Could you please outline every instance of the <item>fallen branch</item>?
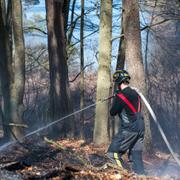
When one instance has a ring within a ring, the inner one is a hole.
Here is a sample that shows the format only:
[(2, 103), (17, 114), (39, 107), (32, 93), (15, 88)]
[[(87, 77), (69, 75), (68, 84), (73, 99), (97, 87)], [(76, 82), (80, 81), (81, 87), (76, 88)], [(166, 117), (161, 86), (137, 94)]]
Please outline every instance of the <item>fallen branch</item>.
[(20, 127), (27, 128), (29, 127), (25, 124), (20, 124), (10, 123), (7, 125), (11, 126)]
[(86, 166), (90, 166), (90, 167), (92, 166), (88, 163), (90, 162), (88, 162), (81, 157), (80, 156), (80, 155), (73, 151), (72, 152), (68, 149), (64, 147), (60, 144), (52, 140), (49, 140), (46, 136), (44, 139), (47, 143), (52, 145), (59, 149), (64, 150), (68, 151), (67, 152), (67, 153), (71, 153), (71, 155), (75, 156), (79, 161), (82, 165)]
[[(47, 143), (52, 145), (56, 147), (57, 148), (64, 150), (68, 151), (67, 152), (67, 153), (71, 153), (71, 157), (75, 156), (74, 157), (81, 163), (81, 165), (87, 169), (90, 169), (94, 171), (98, 171), (110, 168), (115, 169), (121, 172), (123, 171), (125, 171), (123, 172), (128, 171), (124, 169), (115, 164), (111, 163), (108, 162), (101, 166), (96, 167), (91, 164), (91, 162), (90, 162), (86, 159), (85, 159), (79, 155), (79, 154), (74, 151), (69, 151), (71, 150), (64, 147), (60, 144), (52, 140), (49, 140), (49, 139), (45, 137), (44, 139)], [(80, 167), (82, 166), (78, 166), (76, 162), (75, 166), (73, 163), (66, 162), (64, 163), (64, 167), (63, 169), (71, 171), (76, 172), (80, 171)]]
[(55, 177), (60, 175), (61, 173), (62, 172), (58, 169), (48, 169), (48, 172), (47, 170), (42, 172), (30, 173), (25, 174), (24, 177), (26, 179), (30, 179), (28, 180), (33, 179), (40, 179), (38, 180), (43, 179), (47, 179)]
[(0, 164), (0, 169), (5, 169), (10, 171), (22, 169), (26, 166), (25, 165), (24, 163), (19, 161), (14, 161), (16, 162), (10, 162), (2, 164)]
[(7, 126), (11, 126), (18, 127), (27, 128), (29, 127), (25, 124), (23, 124), (11, 123), (7, 124), (3, 123), (4, 124), (0, 124), (0, 125)]
[(64, 150), (66, 150), (66, 148), (61, 145), (61, 144), (49, 139), (46, 137), (44, 137), (45, 142), (47, 142), (47, 143), (52, 145), (59, 149)]

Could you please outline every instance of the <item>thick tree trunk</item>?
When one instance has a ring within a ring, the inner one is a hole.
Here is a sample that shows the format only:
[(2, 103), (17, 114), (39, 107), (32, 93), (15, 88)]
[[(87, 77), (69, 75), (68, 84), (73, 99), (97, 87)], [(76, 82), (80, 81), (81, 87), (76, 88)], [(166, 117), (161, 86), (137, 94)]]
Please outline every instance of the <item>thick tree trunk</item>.
[(1, 107), (1, 115), (3, 127), (4, 133), (4, 137), (8, 139), (10, 138), (10, 134), (8, 128), (9, 127), (5, 125), (10, 123), (8, 122), (10, 121), (8, 112), (10, 111), (9, 98), (9, 92), (10, 94), (9, 87), (9, 82), (10, 76), (9, 78), (10, 73), (8, 69), (8, 60), (7, 44), (7, 33), (6, 35), (7, 30), (5, 24), (5, 18), (4, 18), (6, 13), (5, 12), (4, 0), (1, 0), (0, 3), (0, 56), (1, 54), (0, 63), (0, 72), (1, 88), (2, 92)]
[[(131, 77), (132, 77), (131, 81), (131, 85), (138, 88), (145, 96), (146, 94), (146, 89), (145, 76), (144, 69), (142, 61), (141, 52), (141, 43), (140, 28), (139, 13), (138, 0), (123, 0), (124, 18), (124, 31), (126, 44), (125, 53), (126, 62), (128, 71), (129, 71)], [(150, 151), (152, 148), (151, 132), (150, 129), (149, 114), (146, 108), (144, 108), (144, 113), (146, 130), (145, 137), (145, 147), (147, 151)]]
[[(111, 56), (111, 39), (112, 33), (111, 35), (112, 27), (112, 0), (101, 0), (100, 20), (100, 24), (99, 45), (99, 65), (98, 72), (97, 87), (96, 98), (96, 102), (101, 99), (108, 97), (110, 93), (111, 82), (110, 79)], [(108, 134), (108, 127), (109, 107), (109, 102), (107, 101), (101, 104), (97, 104), (96, 109), (94, 129), (93, 140), (96, 144), (99, 144), (108, 143), (109, 139)]]
[[(68, 81), (68, 71), (67, 62), (65, 37), (64, 28), (63, 4), (63, 1), (59, 2), (54, 0), (46, 0), (47, 21), (48, 37), (48, 49), (49, 53), (50, 75), (50, 112), (52, 120), (57, 120), (57, 119), (70, 113), (71, 112), (70, 101), (70, 93)], [(70, 121), (70, 119), (65, 119), (63, 123), (63, 130), (60, 132), (65, 134), (64, 135), (72, 136), (73, 129), (73, 122)]]
[[(25, 76), (25, 60), (24, 45), (24, 41), (22, 27), (22, 16), (21, 1), (19, 0), (8, 2), (7, 6), (8, 16), (6, 16), (6, 9), (4, 5), (5, 1), (2, 0), (0, 7), (0, 51), (1, 57), (0, 72), (2, 89), (3, 101), (2, 114), (3, 112), (3, 118), (4, 134), (5, 138), (21, 138), (24, 134), (22, 130), (18, 126), (10, 127), (8, 123), (21, 124), (22, 122), (22, 116), (24, 108), (23, 103), (24, 88)], [(12, 57), (12, 50), (14, 52)], [(13, 44), (13, 50), (12, 48), (12, 42)], [(10, 15), (12, 15), (10, 19)], [(11, 23), (12, 20), (12, 25)]]
[[(25, 78), (25, 56), (24, 39), (23, 30), (22, 15), (22, 11), (21, 0), (15, 0), (17, 1), (12, 1), (12, 14), (13, 42), (14, 46), (13, 47), (13, 53), (14, 51), (13, 58), (13, 71), (14, 73), (12, 77), (11, 75), (10, 88), (10, 94), (11, 114), (11, 122), (19, 124), (23, 123), (22, 119), (22, 115), (24, 110), (23, 99), (24, 94)], [(11, 128), (15, 136), (19, 138), (23, 136), (24, 135), (22, 130), (18, 127), (15, 126)]]

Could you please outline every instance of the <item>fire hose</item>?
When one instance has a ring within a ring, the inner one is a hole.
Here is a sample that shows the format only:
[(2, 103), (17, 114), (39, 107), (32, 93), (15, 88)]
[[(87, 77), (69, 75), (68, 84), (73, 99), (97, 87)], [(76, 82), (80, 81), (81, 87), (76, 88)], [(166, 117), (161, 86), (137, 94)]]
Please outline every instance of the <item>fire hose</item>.
[[(174, 159), (180, 168), (180, 160), (179, 160), (171, 147), (171, 146), (168, 140), (167, 139), (165, 134), (158, 121), (157, 120), (156, 116), (150, 105), (144, 96), (137, 88), (133, 87), (132, 87), (139, 95), (145, 104), (151, 115), (160, 132), (161, 135), (171, 154)], [(100, 103), (102, 103), (108, 100), (109, 100), (115, 96), (116, 95), (113, 95), (106, 98), (98, 100), (96, 103), (92, 104), (74, 112), (54, 121), (50, 123), (45, 126), (38, 129), (29, 133), (22, 138), (22, 139), (28, 137), (41, 131), (61, 121), (72, 116), (85, 110), (95, 106)], [(16, 141), (7, 144), (0, 148), (0, 150), (1, 150), (12, 144), (16, 142)], [(21, 141), (19, 140), (16, 138), (17, 141)]]
[(172, 156), (180, 168), (180, 161), (174, 152), (168, 140), (167, 139), (167, 138), (161, 126), (158, 121), (156, 116), (150, 105), (144, 96), (137, 88), (133, 87), (131, 88), (133, 89), (138, 93), (145, 104), (151, 115), (154, 121), (158, 128), (158, 130), (159, 130), (162, 137), (166, 145)]
[(72, 116), (88, 109), (97, 105), (98, 104), (102, 103), (114, 97), (114, 95), (108, 97), (107, 98), (101, 99), (98, 100), (98, 101), (83, 108), (69, 114), (52, 122), (48, 124), (33, 131), (27, 134), (23, 137), (21, 138), (17, 138), (15, 134), (14, 135), (13, 131), (10, 131), (10, 132), (14, 138), (15, 140), (5, 144), (0, 147), (0, 151), (4, 150), (5, 149), (9, 146), (15, 144), (17, 142), (21, 145), (22, 145), (21, 141), (22, 141), (26, 138), (42, 131), (53, 125), (58, 123), (62, 121), (67, 118), (71, 117)]

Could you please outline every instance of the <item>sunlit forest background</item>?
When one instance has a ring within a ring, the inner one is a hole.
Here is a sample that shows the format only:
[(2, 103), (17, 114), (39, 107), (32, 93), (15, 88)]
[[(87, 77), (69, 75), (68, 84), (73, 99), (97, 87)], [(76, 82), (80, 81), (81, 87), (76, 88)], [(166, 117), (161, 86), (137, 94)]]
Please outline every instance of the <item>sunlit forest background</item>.
[[(0, 179), (79, 179), (151, 179), (164, 180), (179, 178), (180, 154), (180, 55), (180, 0), (174, 0), (35, 0), (0, 0)], [(131, 77), (130, 86), (135, 87), (137, 92), (142, 93), (142, 112), (145, 123), (145, 134), (142, 158), (145, 169), (144, 175), (134, 174), (133, 163), (129, 159), (130, 151), (122, 156), (123, 161), (127, 164), (127, 168), (118, 167), (108, 161), (107, 150), (112, 139), (121, 128), (121, 119), (117, 116), (111, 117), (109, 113), (117, 88), (113, 81), (113, 73), (118, 69), (126, 69)], [(156, 115), (149, 111), (150, 107), (143, 101), (143, 95)]]

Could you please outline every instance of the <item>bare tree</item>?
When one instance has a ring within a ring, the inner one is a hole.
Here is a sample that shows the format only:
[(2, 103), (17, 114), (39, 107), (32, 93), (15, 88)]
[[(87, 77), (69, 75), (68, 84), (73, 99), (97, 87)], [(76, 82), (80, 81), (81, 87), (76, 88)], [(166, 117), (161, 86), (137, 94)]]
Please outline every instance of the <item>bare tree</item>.
[[(112, 33), (111, 35), (112, 27), (112, 0), (106, 0), (108, 1), (101, 0), (100, 20), (100, 24), (99, 45), (99, 59), (98, 64), (99, 62), (98, 72), (97, 87), (96, 98), (96, 102), (100, 101), (99, 100), (109, 96), (110, 92), (111, 82), (110, 76), (111, 54), (111, 39)], [(109, 103), (108, 101), (101, 104), (97, 104), (96, 108), (94, 129), (93, 140), (96, 144), (108, 143), (109, 139), (108, 134), (108, 127), (109, 107)]]
[[(25, 78), (25, 58), (24, 37), (23, 32), (22, 13), (22, 9), (21, 0), (16, 0), (18, 1), (12, 1), (12, 18), (13, 46), (13, 62), (14, 66), (12, 68), (14, 73), (11, 77), (10, 88), (11, 86), (10, 91), (11, 98), (10, 96), (11, 110), (11, 121), (14, 123), (23, 123), (22, 116), (24, 110), (23, 99), (24, 94)], [(23, 134), (22, 130), (15, 126), (12, 129), (12, 130), (16, 137), (21, 137), (24, 135)]]
[[(148, 54), (147, 58), (148, 72), (148, 94), (150, 102), (154, 110), (158, 120), (162, 127), (173, 149), (174, 150), (179, 153), (179, 143), (177, 143), (179, 135), (179, 130), (180, 124), (178, 120), (180, 109), (179, 100), (179, 82), (180, 78), (179, 73), (179, 37), (180, 32), (179, 13), (179, 5), (178, 1), (174, 0), (170, 1), (162, 0), (158, 1), (152, 1), (151, 5), (155, 4), (154, 6), (151, 7), (152, 16), (153, 24), (156, 24), (156, 26), (150, 26), (149, 31), (149, 45), (146, 51)], [(153, 139), (157, 140), (156, 147), (162, 150), (166, 150), (166, 146), (156, 126), (152, 121), (151, 127)], [(154, 8), (156, 4), (155, 11)], [(157, 23), (162, 22), (164, 23)]]
[(69, 31), (67, 37), (67, 45), (70, 46), (73, 33), (77, 20), (75, 22), (74, 19), (75, 8), (76, 0), (73, 0), (72, 5), (71, 15), (70, 22), (70, 26)]
[[(65, 41), (64, 24), (64, 20), (63, 9), (64, 1), (46, 0), (47, 25), (48, 33), (48, 50), (49, 54), (50, 76), (50, 111), (51, 117), (54, 121), (55, 120), (61, 117), (70, 113), (71, 112), (70, 99), (70, 94), (68, 80), (68, 69), (67, 64), (66, 45)], [(67, 135), (72, 136), (73, 126), (72, 128), (73, 124), (69, 119), (66, 119), (63, 124), (63, 131), (64, 135)]]
[[(8, 48), (7, 50), (8, 44), (8, 39), (6, 25), (5, 17), (6, 13), (5, 6), (5, 2), (6, 1), (2, 0), (0, 2), (0, 53), (1, 57), (0, 64), (0, 71), (1, 85), (2, 93), (1, 106), (2, 116), (1, 114), (3, 127), (4, 133), (4, 135), (8, 140), (10, 136), (10, 134), (8, 130), (8, 126), (4, 125), (7, 124), (9, 124), (10, 118), (9, 120), (8, 111), (10, 111), (9, 106), (9, 79), (10, 73), (8, 67), (8, 60), (9, 62), (8, 53)], [(3, 101), (4, 103), (4, 108), (2, 105)]]
[[(145, 76), (141, 53), (141, 41), (140, 30), (139, 11), (138, 0), (133, 0), (135, 1), (129, 0), (123, 0), (124, 18), (124, 25), (125, 45), (125, 56), (126, 60), (127, 68), (132, 78), (131, 83), (132, 81), (132, 86), (138, 87), (143, 94), (146, 95), (146, 89)], [(145, 147), (147, 151), (151, 151), (152, 149), (152, 143), (150, 127), (149, 116), (148, 112), (146, 108), (144, 108), (145, 124), (146, 129), (145, 138)]]
[(66, 34), (67, 30), (68, 22), (69, 10), (70, 0), (64, 0), (63, 9), (64, 23), (64, 31)]
[(121, 31), (119, 45), (118, 52), (118, 56), (117, 60), (116, 69), (120, 68), (122, 69), (124, 68), (125, 58), (125, 45), (124, 30), (124, 17), (123, 19), (124, 14), (124, 10), (122, 9), (121, 24)]
[[(0, 12), (1, 20), (1, 29), (0, 27), (1, 34), (1, 54), (3, 57), (1, 63), (1, 79), (3, 99), (4, 106), (3, 109), (3, 120), (5, 136), (14, 139), (22, 137), (24, 135), (23, 130), (18, 127), (17, 124), (22, 124), (23, 122), (22, 117), (24, 109), (23, 100), (25, 80), (25, 57), (24, 42), (22, 26), (22, 9), (20, 0), (10, 2), (8, 0), (7, 8), (6, 10), (5, 1), (1, 0), (1, 8)], [(10, 124), (14, 124), (10, 128)], [(12, 23), (8, 20), (11, 19)], [(6, 18), (11, 17), (12, 18)]]
[[(84, 69), (83, 71), (84, 67), (84, 38), (83, 40), (84, 34), (84, 0), (81, 0), (81, 18), (80, 35), (80, 42), (81, 40), (80, 47), (80, 68), (81, 72), (80, 81), (80, 109), (84, 108)], [(80, 135), (82, 139), (84, 135), (83, 131), (84, 133), (84, 112), (82, 112), (80, 118), (81, 122), (81, 126)]]

